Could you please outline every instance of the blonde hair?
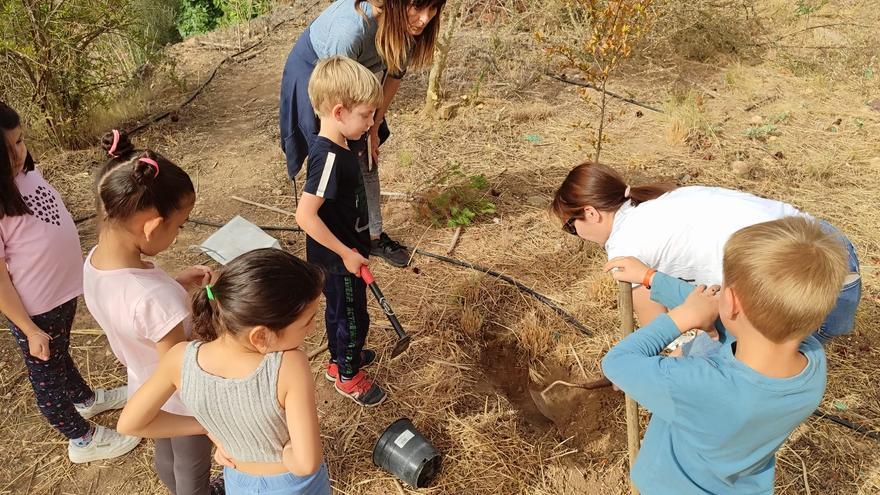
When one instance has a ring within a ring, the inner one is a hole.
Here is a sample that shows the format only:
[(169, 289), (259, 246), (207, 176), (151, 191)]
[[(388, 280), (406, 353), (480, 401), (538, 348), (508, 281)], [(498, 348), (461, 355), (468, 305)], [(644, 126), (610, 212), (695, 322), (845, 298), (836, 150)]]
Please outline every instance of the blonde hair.
[(378, 80), (374, 74), (361, 64), (349, 58), (337, 55), (319, 61), (311, 75), (308, 86), (308, 93), (310, 101), (316, 113), (320, 115), (330, 107), (340, 103), (349, 110), (358, 105), (367, 104), (377, 107), (381, 105), (382, 91)]
[[(432, 60), (437, 37), (442, 10), (446, 0), (356, 0), (355, 7), (363, 16), (364, 12), (361, 3), (368, 2), (373, 5), (378, 26), (375, 41), (377, 50), (392, 77), (401, 77), (408, 67), (418, 68), (429, 66)], [(407, 10), (411, 6), (417, 8), (433, 7), (437, 9), (437, 13), (425, 27), (421, 34), (415, 37), (411, 36), (408, 31)]]
[(756, 224), (742, 229), (733, 234), (724, 246), (723, 273), (725, 285), (731, 288), (741, 302), (743, 312), (751, 323), (769, 340), (778, 343), (794, 340), (802, 340), (817, 329), (835, 304), (844, 279), (848, 271), (847, 254), (841, 241), (823, 232), (817, 222), (803, 217), (788, 217), (778, 220)]

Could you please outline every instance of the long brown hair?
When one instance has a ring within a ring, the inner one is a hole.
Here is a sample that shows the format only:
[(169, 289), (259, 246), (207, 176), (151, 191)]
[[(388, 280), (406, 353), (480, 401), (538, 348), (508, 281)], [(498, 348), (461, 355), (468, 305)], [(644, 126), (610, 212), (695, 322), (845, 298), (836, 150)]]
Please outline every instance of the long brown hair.
[(287, 252), (272, 248), (262, 248), (242, 254), (220, 269), (210, 289), (210, 297), (207, 289), (196, 290), (191, 294), (193, 335), (201, 341), (213, 341), (226, 331), (234, 335), (246, 328), (263, 325), (273, 332), (280, 331), (296, 320), (311, 303), (321, 295), (323, 284), (323, 275), (319, 268), (306, 262)]
[[(3, 131), (10, 131), (20, 126), (21, 122), (18, 113), (0, 100), (0, 218), (26, 215), (32, 213), (18, 189), (13, 172), (14, 163), (12, 162), (10, 150), (8, 149)], [(28, 150), (23, 171), (24, 173), (34, 170), (34, 162)]]
[(559, 218), (565, 220), (576, 214), (580, 210), (587, 206), (591, 206), (600, 211), (615, 211), (628, 200), (635, 206), (657, 197), (676, 188), (675, 184), (669, 183), (657, 183), (639, 186), (628, 186), (622, 176), (614, 169), (604, 164), (589, 162), (585, 162), (572, 169), (556, 192), (551, 207), (551, 212)]
[[(418, 68), (427, 66), (431, 64), (435, 45), (439, 30), (439, 25), (443, 7), (447, 0), (372, 0), (378, 27), (375, 40), (377, 51), (384, 61), (390, 75), (395, 77), (403, 74), (408, 67)], [(408, 31), (407, 10), (411, 6), (418, 8), (435, 7), (437, 12), (433, 19), (427, 24), (421, 34), (415, 37), (411, 36)], [(371, 0), (355, 0), (355, 8), (363, 14), (363, 8), (361, 4)]]

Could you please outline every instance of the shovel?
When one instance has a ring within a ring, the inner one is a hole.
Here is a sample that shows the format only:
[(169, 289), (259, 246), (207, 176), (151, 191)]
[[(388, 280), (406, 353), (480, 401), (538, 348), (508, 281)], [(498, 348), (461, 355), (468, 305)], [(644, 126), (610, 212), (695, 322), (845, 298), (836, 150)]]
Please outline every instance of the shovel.
[(367, 265), (362, 265), (360, 271), (361, 277), (368, 286), (376, 298), (380, 306), (387, 317), (397, 335), (398, 340), (391, 353), (391, 358), (396, 357), (408, 349), (411, 340), (410, 336), (406, 334), (390, 305), (381, 291)]
[(573, 383), (561, 380), (556, 380), (541, 390), (537, 390), (529, 389), (529, 393), (536, 407), (540, 413), (550, 420), (554, 419), (553, 411), (549, 404), (553, 401), (547, 395), (550, 390), (557, 386), (562, 386), (574, 388), (579, 388), (585, 390), (594, 390), (612, 386), (612, 383), (605, 377), (597, 380), (585, 383)]

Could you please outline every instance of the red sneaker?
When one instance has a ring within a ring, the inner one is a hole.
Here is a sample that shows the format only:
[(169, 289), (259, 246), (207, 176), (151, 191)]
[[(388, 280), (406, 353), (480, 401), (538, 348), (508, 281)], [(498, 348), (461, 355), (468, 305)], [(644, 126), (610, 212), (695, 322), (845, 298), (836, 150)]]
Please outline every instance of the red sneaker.
[(335, 383), (334, 387), (336, 391), (363, 406), (368, 407), (378, 406), (386, 399), (387, 395), (379, 386), (367, 378), (363, 371), (359, 371), (351, 380), (342, 380), (341, 376)]
[[(363, 368), (368, 366), (374, 362), (377, 356), (375, 351), (368, 349), (364, 349), (361, 353), (361, 362), (360, 367)], [(335, 382), (339, 376), (337, 363), (329, 362), (326, 365), (325, 377), (328, 381)]]

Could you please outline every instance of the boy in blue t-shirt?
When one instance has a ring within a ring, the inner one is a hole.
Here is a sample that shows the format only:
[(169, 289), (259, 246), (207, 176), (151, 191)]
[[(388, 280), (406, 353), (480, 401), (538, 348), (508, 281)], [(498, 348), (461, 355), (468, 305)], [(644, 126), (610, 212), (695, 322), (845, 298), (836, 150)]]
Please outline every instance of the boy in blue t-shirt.
[[(602, 360), (602, 368), (607, 378), (653, 413), (630, 476), (642, 494), (772, 494), (774, 484), (775, 453), (791, 432), (813, 412), (821, 401), (826, 381), (826, 361), (822, 345), (811, 335), (834, 305), (847, 270), (847, 254), (839, 241), (823, 232), (817, 222), (797, 216), (749, 226), (734, 233), (724, 246), (722, 286), (693, 286), (649, 268), (633, 257), (614, 258), (604, 266), (618, 280), (644, 284), (650, 291), (651, 299), (673, 309), (615, 345)], [(661, 357), (660, 351), (683, 332), (696, 328), (712, 331), (717, 327), (721, 349), (705, 356)]]
[(368, 263), (370, 249), (369, 217), (364, 184), (357, 156), (349, 147), (349, 141), (358, 139), (373, 126), (373, 116), (382, 99), (380, 83), (367, 68), (346, 57), (334, 56), (320, 61), (316, 66), (309, 81), (308, 91), (312, 106), (320, 119), (320, 131), (310, 146), (306, 184), (296, 212), (296, 221), (307, 234), (306, 252), (308, 261), (321, 266), (325, 272), (324, 294), (326, 299), (325, 319), (330, 357), (325, 376), (335, 383), (335, 390), (364, 406), (377, 406), (385, 400), (387, 394), (360, 370), (375, 360), (375, 351), (363, 349), (369, 327), (365, 283), (360, 277), (360, 268)]

